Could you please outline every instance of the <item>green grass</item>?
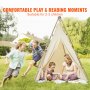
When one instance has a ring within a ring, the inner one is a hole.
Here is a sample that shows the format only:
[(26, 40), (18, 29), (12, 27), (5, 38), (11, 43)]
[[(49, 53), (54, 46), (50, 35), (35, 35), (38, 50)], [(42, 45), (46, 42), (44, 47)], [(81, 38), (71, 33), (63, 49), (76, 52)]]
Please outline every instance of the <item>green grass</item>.
[[(6, 82), (4, 86), (5, 87), (0, 88), (0, 90), (90, 90), (90, 60), (88, 59), (81, 59), (81, 62), (87, 74), (89, 80), (88, 84), (84, 85), (85, 84), (78, 84), (80, 83), (76, 84), (66, 83), (60, 84), (56, 84), (52, 82), (48, 82), (40, 83), (35, 82), (35, 76), (37, 72), (37, 68), (33, 67), (33, 68), (28, 75), (24, 78), (21, 77), (22, 74), (25, 70), (28, 64), (28, 61), (25, 62), (25, 65), (20, 72), (19, 76), (17, 78), (13, 78), (12, 80)], [(5, 65), (4, 60), (1, 60), (0, 58), (0, 79), (1, 81), (7, 69), (8, 65)]]

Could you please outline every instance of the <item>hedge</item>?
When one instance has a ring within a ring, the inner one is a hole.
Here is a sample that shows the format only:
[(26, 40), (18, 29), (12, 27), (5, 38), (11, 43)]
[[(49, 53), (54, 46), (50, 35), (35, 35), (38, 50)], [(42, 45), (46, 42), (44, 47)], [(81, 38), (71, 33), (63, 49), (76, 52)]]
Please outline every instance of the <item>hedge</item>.
[(0, 46), (0, 54), (1, 56), (5, 56), (9, 51), (10, 53), (10, 47), (2, 46)]

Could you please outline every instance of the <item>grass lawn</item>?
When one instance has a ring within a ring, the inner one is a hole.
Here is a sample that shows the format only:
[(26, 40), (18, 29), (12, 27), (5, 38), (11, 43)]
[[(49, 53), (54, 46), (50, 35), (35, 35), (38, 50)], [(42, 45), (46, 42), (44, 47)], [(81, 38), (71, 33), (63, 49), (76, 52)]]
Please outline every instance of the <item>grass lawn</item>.
[[(90, 60), (88, 59), (81, 59), (81, 62), (87, 74), (89, 80), (88, 84), (84, 85), (86, 84), (81, 84), (77, 83), (79, 84), (75, 84), (71, 83), (73, 84), (70, 83), (56, 84), (52, 82), (48, 82), (40, 83), (35, 82), (35, 81), (34, 79), (37, 72), (37, 68), (33, 67), (33, 68), (28, 75), (24, 78), (21, 77), (22, 74), (25, 70), (27, 66), (28, 62), (27, 60), (25, 63), (25, 65), (22, 69), (18, 77), (17, 78), (13, 78), (12, 80), (5, 82), (7, 83), (3, 86), (5, 87), (0, 88), (0, 90), (90, 90)], [(4, 60), (0, 59), (0, 79), (1, 81), (7, 69), (8, 65), (5, 65)]]

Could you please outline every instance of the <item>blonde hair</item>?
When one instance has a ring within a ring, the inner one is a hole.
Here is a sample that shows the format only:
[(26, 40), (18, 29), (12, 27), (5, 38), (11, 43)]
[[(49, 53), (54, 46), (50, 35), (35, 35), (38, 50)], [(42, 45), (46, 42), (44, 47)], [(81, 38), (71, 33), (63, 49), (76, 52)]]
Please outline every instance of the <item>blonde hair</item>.
[(24, 44), (26, 43), (24, 42), (18, 42), (16, 46), (16, 49), (20, 49), (18, 48), (20, 47)]

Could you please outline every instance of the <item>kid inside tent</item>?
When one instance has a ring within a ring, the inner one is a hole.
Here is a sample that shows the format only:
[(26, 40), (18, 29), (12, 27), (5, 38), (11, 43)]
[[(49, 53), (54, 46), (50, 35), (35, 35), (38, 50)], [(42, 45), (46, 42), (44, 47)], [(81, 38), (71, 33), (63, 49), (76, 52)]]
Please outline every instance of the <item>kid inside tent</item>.
[(64, 29), (62, 25), (62, 22), (60, 17), (58, 17), (58, 19), (54, 28), (52, 38), (51, 36), (51, 40), (46, 52), (43, 56), (40, 62), (40, 63), (36, 77), (36, 81), (39, 81), (41, 72), (47, 67), (48, 67), (49, 62), (55, 62), (56, 66), (55, 69), (55, 73), (59, 73), (61, 72), (62, 64), (64, 61), (64, 55), (66, 54), (70, 54), (68, 55), (72, 58), (73, 62), (75, 62), (78, 68), (78, 78), (87, 82), (88, 81), (86, 75), (82, 66), (79, 59), (78, 58), (74, 50), (70, 41), (68, 37), (65, 33), (63, 29)]

